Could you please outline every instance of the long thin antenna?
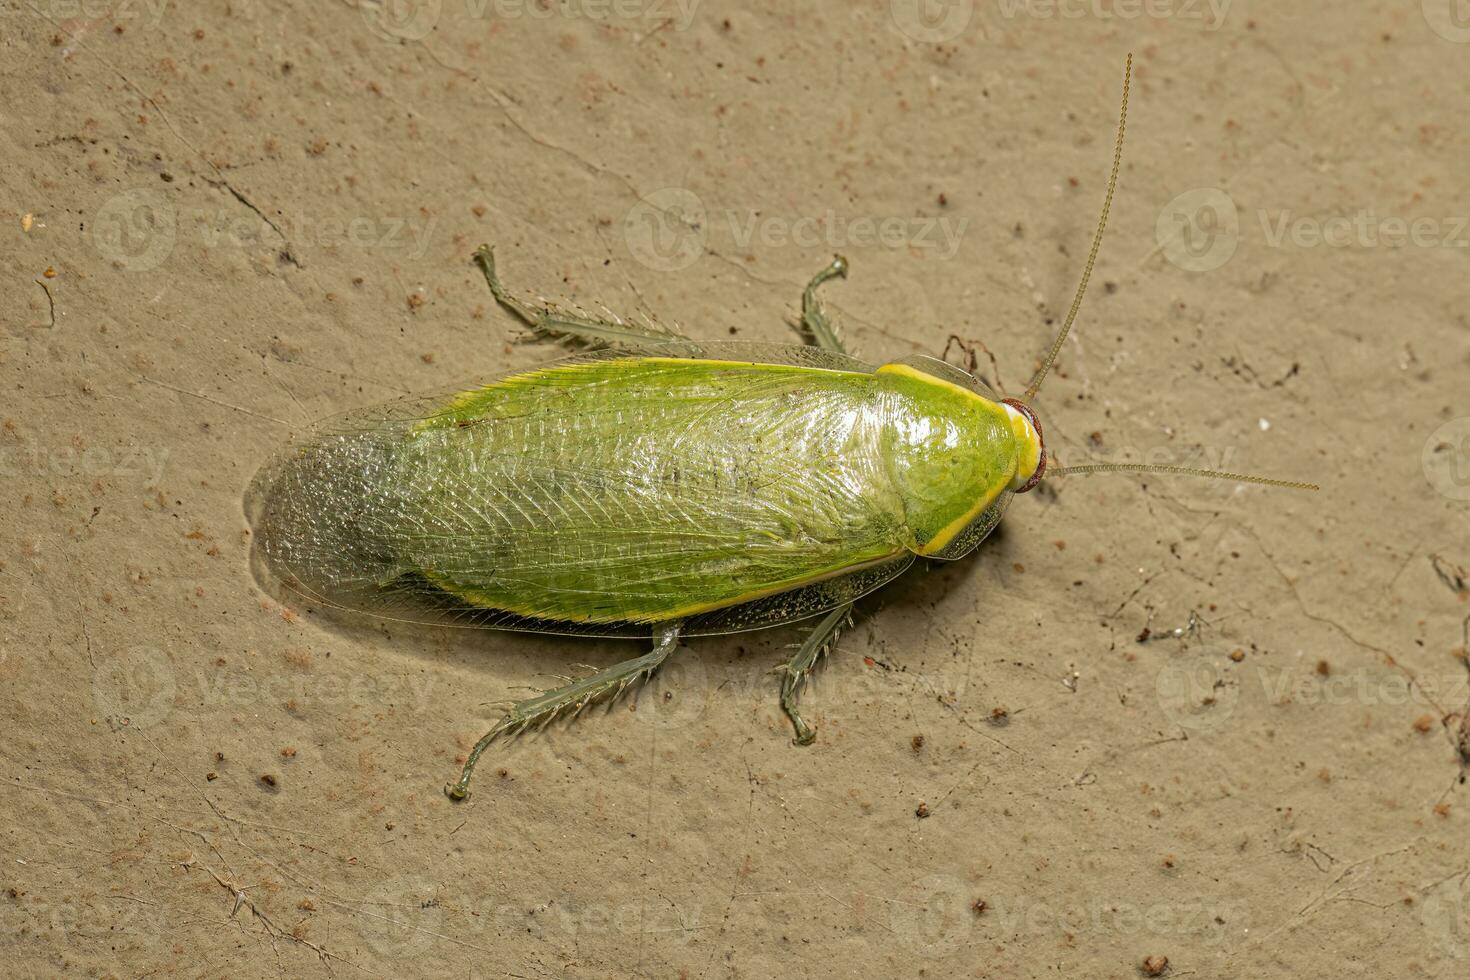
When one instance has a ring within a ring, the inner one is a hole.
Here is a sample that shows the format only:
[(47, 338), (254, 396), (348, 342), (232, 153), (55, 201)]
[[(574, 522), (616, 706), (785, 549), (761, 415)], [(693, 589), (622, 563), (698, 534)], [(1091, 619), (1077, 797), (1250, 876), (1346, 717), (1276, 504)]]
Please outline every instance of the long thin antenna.
[(1021, 399), (1028, 404), (1033, 399), (1058, 355), (1079, 311), (1102, 240), (1119, 173), (1126, 125), (1126, 118), (1131, 76), (1132, 53), (1127, 56), (1120, 112), (1112, 168), (1101, 213), (1082, 277), (1063, 325), (1050, 350)]
[(1117, 463), (1113, 464), (1094, 464), (1065, 467), (1050, 467), (1046, 470), (1044, 480), (1059, 476), (1106, 472), (1156, 473), (1219, 479), (1282, 488), (1318, 491), (1320, 487), (1314, 484), (1220, 471), (1165, 465)]

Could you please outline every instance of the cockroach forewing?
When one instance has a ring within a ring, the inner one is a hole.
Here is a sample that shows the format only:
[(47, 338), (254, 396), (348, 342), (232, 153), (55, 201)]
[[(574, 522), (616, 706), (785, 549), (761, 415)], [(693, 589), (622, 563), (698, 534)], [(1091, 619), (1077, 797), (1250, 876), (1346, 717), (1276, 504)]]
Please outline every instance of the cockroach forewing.
[[(261, 468), (247, 492), (246, 509), (254, 531), (252, 564), (257, 580), (269, 593), (331, 613), (366, 614), (381, 619), (439, 625), (595, 636), (647, 636), (651, 623), (582, 623), (537, 619), (475, 606), (432, 585), (391, 551), (370, 545), (374, 535), (360, 532), (379, 518), (372, 506), (386, 491), (372, 476), (389, 468), (395, 444), (424, 422), (442, 414), (457, 395), (505, 378), (553, 366), (641, 356), (674, 357), (787, 364), (811, 368), (871, 373), (875, 368), (853, 357), (808, 346), (731, 342), (700, 343), (682, 340), (635, 349), (621, 348), (591, 352), (333, 416), (316, 423)], [(687, 635), (728, 633), (770, 627), (815, 616), (869, 593), (898, 575), (912, 562), (912, 555), (902, 555), (800, 587), (691, 618), (683, 631)]]

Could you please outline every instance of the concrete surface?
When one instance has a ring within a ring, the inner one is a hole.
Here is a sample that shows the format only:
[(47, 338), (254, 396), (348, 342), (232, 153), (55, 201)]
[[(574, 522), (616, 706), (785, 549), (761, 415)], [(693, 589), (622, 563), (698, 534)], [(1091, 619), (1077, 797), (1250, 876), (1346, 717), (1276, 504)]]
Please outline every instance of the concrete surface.
[[(931, 977), (1452, 977), (1470, 970), (1470, 804), (1464, 777), (1470, 405), (1467, 293), (1470, 21), (1463, 3), (960, 0), (837, 3), (475, 0), (297, 3), (280, 0), (6, 0), (2, 5), (0, 435), (7, 518), (0, 527), (1, 937), (8, 976)], [(1020, 389), (1070, 301), (1103, 196), (1125, 52), (1136, 54), (1127, 148), (1112, 223), (1080, 322), (1038, 404), (1053, 450), (1068, 464), (1130, 460), (1224, 467), (1322, 483), (1318, 495), (1153, 476), (1083, 476), (1017, 499), (1002, 530), (968, 561), (920, 568), (869, 601), (808, 694), (819, 741), (793, 748), (770, 668), (800, 634), (791, 629), (695, 642), (637, 701), (494, 751), (465, 805), (440, 793), (501, 699), (573, 667), (627, 658), (638, 645), (331, 620), (263, 593), (250, 574), (241, 494), (256, 466), (315, 417), (544, 360), (554, 348), (522, 342), (466, 260), (479, 241), (495, 241), (506, 281), (532, 295), (659, 318), (699, 336), (785, 341), (803, 282), (840, 250), (854, 270), (826, 294), (858, 354), (872, 361), (943, 350), (953, 333)]]

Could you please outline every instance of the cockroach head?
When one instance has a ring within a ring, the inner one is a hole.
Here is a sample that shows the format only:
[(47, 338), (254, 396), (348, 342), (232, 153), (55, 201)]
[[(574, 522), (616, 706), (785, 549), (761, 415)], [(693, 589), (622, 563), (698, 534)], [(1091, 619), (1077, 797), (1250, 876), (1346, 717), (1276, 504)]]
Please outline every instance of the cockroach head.
[(1016, 493), (1024, 493), (1034, 488), (1042, 479), (1045, 473), (1047, 458), (1042, 427), (1031, 407), (1019, 399), (1007, 398), (1000, 403), (1008, 410), (1019, 455), (1017, 469), (1010, 488)]

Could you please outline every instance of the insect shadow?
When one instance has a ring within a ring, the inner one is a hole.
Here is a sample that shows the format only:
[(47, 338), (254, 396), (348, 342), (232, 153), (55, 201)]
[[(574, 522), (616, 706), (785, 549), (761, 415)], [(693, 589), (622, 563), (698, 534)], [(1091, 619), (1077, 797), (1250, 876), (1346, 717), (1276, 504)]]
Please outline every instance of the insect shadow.
[[(252, 579), (261, 592), (331, 634), (365, 644), (390, 644), (393, 650), (438, 669), (449, 662), (470, 672), (503, 680), (506, 693), (554, 678), (564, 679), (569, 670), (565, 637), (533, 629), (485, 631), (472, 622), (431, 624), (367, 614), (322, 597), (312, 597), (302, 583), (281, 577), (256, 542), (252, 542), (249, 565)], [(645, 684), (631, 691), (626, 705), (658, 728), (684, 727), (703, 714), (707, 700), (719, 690), (723, 701), (732, 690), (749, 693), (751, 702), (764, 706), (783, 683), (779, 676), (794, 647), (816, 627), (810, 620), (782, 629), (705, 636), (696, 648), (685, 648)], [(856, 623), (876, 623), (879, 610), (925, 614), (940, 607), (949, 593), (972, 594), (989, 561), (1009, 562), (1007, 533), (999, 526), (991, 539), (993, 547), (964, 561), (920, 561), (882, 590), (853, 603)], [(647, 640), (582, 637), (577, 648), (585, 670), (597, 671), (625, 660), (627, 643)], [(407, 573), (392, 585), (395, 593), (421, 602), (425, 609), (454, 608), (453, 599), (416, 574)], [(864, 653), (855, 646), (845, 651), (841, 642), (830, 644), (828, 656), (849, 661)], [(813, 675), (815, 696), (824, 697), (823, 672)], [(252, 493), (247, 496), (247, 510), (259, 508)], [(900, 645), (909, 655), (923, 652), (906, 643)], [(607, 701), (608, 710), (623, 702)]]

